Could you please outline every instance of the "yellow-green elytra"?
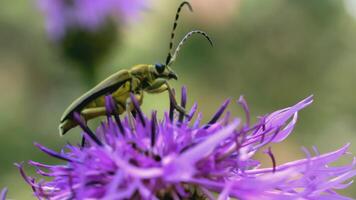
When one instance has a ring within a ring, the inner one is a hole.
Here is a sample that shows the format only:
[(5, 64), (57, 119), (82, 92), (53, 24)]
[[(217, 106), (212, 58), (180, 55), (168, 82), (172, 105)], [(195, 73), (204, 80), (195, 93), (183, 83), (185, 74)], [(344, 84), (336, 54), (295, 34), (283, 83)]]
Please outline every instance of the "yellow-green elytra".
[(192, 10), (191, 5), (187, 2), (183, 1), (179, 6), (176, 15), (171, 35), (171, 40), (169, 46), (169, 52), (167, 56), (165, 64), (142, 64), (136, 65), (129, 69), (121, 70), (113, 74), (104, 80), (74, 101), (64, 112), (61, 118), (59, 128), (60, 135), (63, 135), (72, 128), (78, 125), (73, 118), (74, 112), (77, 112), (87, 121), (96, 117), (106, 115), (105, 96), (111, 94), (118, 109), (118, 114), (122, 114), (126, 111), (131, 111), (133, 108), (132, 103), (129, 95), (133, 93), (140, 105), (142, 104), (144, 92), (151, 93), (161, 93), (165, 91), (168, 91), (172, 100), (174, 108), (180, 112), (186, 114), (185, 110), (177, 104), (174, 98), (173, 92), (168, 82), (171, 78), (177, 80), (177, 74), (169, 67), (172, 65), (176, 58), (180, 49), (189, 37), (194, 34), (199, 34), (205, 37), (210, 43), (212, 46), (212, 42), (208, 35), (204, 32), (199, 30), (194, 30), (187, 33), (177, 46), (172, 56), (171, 52), (173, 47), (173, 41), (181, 8), (186, 5)]

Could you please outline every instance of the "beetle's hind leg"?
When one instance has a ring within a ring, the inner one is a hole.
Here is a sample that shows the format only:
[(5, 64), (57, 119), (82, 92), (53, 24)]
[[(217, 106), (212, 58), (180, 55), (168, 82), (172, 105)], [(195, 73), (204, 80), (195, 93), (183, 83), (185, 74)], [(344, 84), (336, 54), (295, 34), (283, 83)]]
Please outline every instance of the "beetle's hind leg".
[[(98, 116), (101, 116), (106, 114), (106, 108), (104, 107), (95, 107), (91, 108), (87, 108), (81, 111), (81, 116), (85, 119), (86, 123), (87, 121)], [(84, 135), (82, 138), (81, 145), (83, 147), (85, 146), (85, 142), (86, 142)]]
[[(87, 108), (81, 111), (80, 113), (81, 117), (83, 117), (85, 121), (87, 121), (93, 118), (100, 116), (105, 115), (106, 111), (106, 108), (104, 107), (94, 107), (90, 108)], [(78, 125), (76, 121), (71, 118), (67, 118), (69, 119), (64, 120), (59, 126), (60, 135), (64, 135), (67, 131), (77, 126)]]
[[(106, 107), (90, 107), (92, 108), (87, 108), (83, 109), (80, 113), (81, 116), (86, 122), (96, 117), (105, 115), (107, 111), (106, 112)], [(70, 118), (71, 119), (67, 119), (60, 124), (59, 129), (61, 135), (63, 135), (69, 130), (72, 128), (76, 127), (78, 125), (76, 121)], [(122, 109), (119, 105), (119, 113), (122, 113), (123, 111), (123, 107)], [(82, 146), (84, 145), (85, 141), (84, 137), (83, 136), (82, 142)]]
[[(128, 95), (130, 96), (126, 99), (125, 106), (129, 122), (129, 124), (131, 131), (135, 131), (135, 120), (134, 120), (137, 114), (137, 112), (131, 98), (131, 95)], [(142, 91), (140, 92), (135, 94), (132, 92), (131, 92), (138, 103), (141, 104), (143, 97), (143, 93)]]
[(131, 105), (132, 103), (130, 98), (129, 96), (126, 100), (126, 101), (125, 105), (128, 118), (130, 129), (132, 133), (135, 129), (134, 128), (134, 123), (133, 116), (131, 112)]
[(87, 108), (81, 111), (81, 115), (83, 116), (86, 121), (87, 119), (87, 121), (96, 117), (105, 115), (107, 113), (106, 108), (107, 107), (94, 107), (92, 108)]

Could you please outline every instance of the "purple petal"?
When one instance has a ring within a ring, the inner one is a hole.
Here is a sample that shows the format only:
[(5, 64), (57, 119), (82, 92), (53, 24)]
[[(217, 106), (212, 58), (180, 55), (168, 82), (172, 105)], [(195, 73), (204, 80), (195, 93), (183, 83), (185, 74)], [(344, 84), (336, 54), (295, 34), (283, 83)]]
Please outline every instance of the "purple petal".
[(98, 145), (100, 146), (104, 145), (102, 143), (90, 129), (86, 124), (86, 123), (79, 113), (75, 112), (73, 114), (74, 119), (79, 125), (83, 130), (86, 135), (87, 136)]
[(313, 101), (313, 96), (310, 96), (305, 99), (301, 101), (295, 105), (291, 107), (287, 108), (274, 112), (268, 116), (267, 115), (266, 122), (266, 129), (268, 129), (270, 127), (276, 127), (281, 126), (292, 116), (300, 110), (311, 104)]
[(239, 100), (238, 101), (238, 105), (239, 103), (242, 107), (245, 113), (246, 117), (246, 124), (248, 128), (250, 125), (250, 114), (247, 102), (246, 101), (243, 96), (240, 96)]
[[(185, 108), (186, 107), (187, 99), (187, 89), (184, 85), (181, 90), (181, 104), (180, 104), (182, 108)], [(184, 113), (179, 113), (179, 117), (178, 120), (181, 124), (183, 121), (184, 117)]]
[(273, 168), (273, 171), (271, 172), (275, 173), (276, 167), (276, 162), (275, 157), (272, 152), (271, 149), (271, 148), (270, 146), (266, 152), (265, 150), (266, 155), (267, 153), (271, 159)]
[(8, 191), (7, 188), (3, 188), (1, 191), (0, 196), (0, 200), (5, 200), (6, 199), (7, 191)]
[(188, 116), (189, 114), (189, 118), (187, 119), (188, 123), (192, 118), (196, 112), (198, 107), (198, 104), (196, 103), (195, 102), (191, 108), (191, 111), (190, 109)]
[(288, 124), (275, 136), (271, 142), (279, 142), (285, 139), (290, 134), (293, 129), (297, 119), (297, 112), (302, 109), (309, 105), (313, 102), (313, 96), (310, 96), (295, 105), (291, 107), (287, 108), (274, 112), (266, 117), (265, 119), (265, 123), (262, 129), (261, 129), (255, 134), (258, 135), (263, 135), (265, 130), (272, 130), (277, 128), (281, 128), (293, 115), (293, 117), (292, 121)]
[(117, 157), (116, 157), (114, 158), (113, 158), (117, 166), (119, 166), (125, 173), (129, 174), (134, 177), (145, 178), (153, 178), (159, 176), (160, 176), (164, 173), (163, 172), (161, 168), (148, 168), (142, 169), (132, 165), (121, 159)]
[(329, 188), (335, 188), (340, 184), (344, 182), (349, 179), (350, 179), (356, 175), (356, 170), (353, 170), (346, 173), (336, 177), (328, 181), (323, 183), (318, 186), (318, 190), (321, 192), (327, 190)]
[[(284, 164), (276, 167), (275, 171), (280, 171), (287, 170), (291, 168), (295, 168), (301, 170), (302, 168), (300, 167), (310, 162), (314, 163), (318, 163), (321, 165), (325, 165), (325, 164), (333, 162), (346, 153), (350, 145), (349, 143), (347, 144), (341, 148), (333, 152), (328, 153), (318, 156), (307, 159), (303, 159), (290, 162)], [(274, 170), (270, 168), (267, 168), (263, 169), (250, 170), (246, 173), (251, 174), (258, 174), (265, 173), (273, 171)]]
[(224, 189), (223, 190), (219, 195), (217, 200), (228, 200), (230, 195), (229, 196), (230, 191), (232, 188), (233, 184), (230, 182), (226, 184)]
[(225, 101), (217, 111), (212, 118), (207, 124), (205, 127), (205, 128), (209, 128), (210, 125), (213, 124), (218, 121), (221, 116), (224, 112), (230, 102), (230, 99), (229, 99), (225, 100)]
[(174, 119), (174, 113), (175, 107), (174, 109), (174, 105), (173, 101), (174, 102), (175, 95), (175, 91), (176, 90), (172, 89), (172, 96), (170, 93), (169, 97), (170, 101), (169, 112), (169, 118), (172, 123)]
[(187, 150), (177, 157), (166, 164), (165, 168), (165, 173), (168, 173), (165, 178), (168, 180), (173, 180), (177, 179), (182, 180), (189, 179), (193, 174), (195, 170), (194, 165), (201, 159), (207, 156), (215, 149), (217, 145), (225, 139), (233, 134), (235, 129), (236, 129), (240, 122), (237, 118), (236, 120), (229, 125), (219, 131), (199, 144)]
[(45, 147), (38, 143), (34, 143), (35, 146), (37, 147), (42, 151), (51, 156), (65, 161), (72, 162), (78, 162), (78, 161), (72, 158), (71, 158), (64, 154), (60, 154), (56, 152)]
[(136, 98), (134, 94), (130, 93), (130, 97), (136, 111), (137, 111), (139, 118), (141, 122), (144, 127), (146, 126), (145, 118), (143, 113), (140, 107), (140, 105)]
[(278, 133), (271, 142), (277, 143), (282, 141), (288, 137), (291, 132), (292, 132), (297, 121), (298, 115), (298, 113), (295, 113), (291, 122), (286, 125), (286, 127), (282, 128), (284, 129), (278, 132)]
[(151, 147), (153, 148), (155, 146), (156, 140), (156, 134), (157, 120), (156, 115), (157, 117), (157, 112), (152, 112), (151, 123)]
[(109, 95), (105, 96), (105, 105), (107, 113), (107, 115), (111, 115), (111, 114), (115, 113), (116, 108), (115, 103), (113, 99), (112, 95)]

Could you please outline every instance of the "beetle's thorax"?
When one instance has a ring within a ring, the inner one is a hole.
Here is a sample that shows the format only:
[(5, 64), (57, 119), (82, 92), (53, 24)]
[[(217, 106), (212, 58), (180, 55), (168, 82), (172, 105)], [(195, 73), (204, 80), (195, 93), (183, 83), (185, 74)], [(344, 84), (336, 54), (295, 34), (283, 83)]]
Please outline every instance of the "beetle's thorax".
[(150, 79), (150, 65), (144, 64), (141, 64), (133, 66), (130, 70), (130, 74), (136, 78), (137, 78), (141, 81), (145, 80), (146, 79)]

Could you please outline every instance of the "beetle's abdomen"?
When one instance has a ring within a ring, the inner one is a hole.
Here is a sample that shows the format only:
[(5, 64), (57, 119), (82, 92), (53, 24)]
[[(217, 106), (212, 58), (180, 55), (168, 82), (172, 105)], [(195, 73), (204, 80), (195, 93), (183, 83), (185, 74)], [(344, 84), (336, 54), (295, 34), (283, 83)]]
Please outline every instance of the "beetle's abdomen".
[[(131, 83), (132, 82), (128, 81), (125, 83), (115, 91), (111, 94), (113, 98), (119, 109), (119, 114), (122, 114), (126, 109), (126, 103), (129, 98), (130, 98)], [(105, 107), (105, 96), (102, 96), (98, 98), (89, 103), (83, 110), (90, 108)], [(142, 92), (139, 92), (139, 94), (135, 95), (137, 100), (141, 106), (143, 97), (141, 96), (143, 96)], [(134, 87), (133, 85), (133, 89), (136, 89), (137, 86), (136, 83)], [(104, 112), (103, 116), (105, 114)]]

